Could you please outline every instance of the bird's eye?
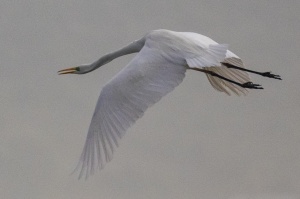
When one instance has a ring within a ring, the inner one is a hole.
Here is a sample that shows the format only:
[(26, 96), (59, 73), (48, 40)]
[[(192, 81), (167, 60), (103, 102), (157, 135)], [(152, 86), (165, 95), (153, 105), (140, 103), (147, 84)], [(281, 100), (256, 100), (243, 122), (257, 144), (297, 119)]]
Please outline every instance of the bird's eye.
[(75, 69), (76, 71), (80, 71), (80, 67), (76, 67)]

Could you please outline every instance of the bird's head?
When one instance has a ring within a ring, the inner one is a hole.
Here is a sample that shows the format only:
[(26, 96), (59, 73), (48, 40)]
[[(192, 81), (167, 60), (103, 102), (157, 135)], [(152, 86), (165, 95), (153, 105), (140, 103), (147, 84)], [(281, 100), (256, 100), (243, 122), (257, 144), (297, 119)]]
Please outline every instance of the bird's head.
[(75, 67), (68, 68), (58, 71), (59, 76), (60, 75), (67, 74), (83, 74), (87, 73), (91, 71), (91, 65), (89, 64), (85, 64)]

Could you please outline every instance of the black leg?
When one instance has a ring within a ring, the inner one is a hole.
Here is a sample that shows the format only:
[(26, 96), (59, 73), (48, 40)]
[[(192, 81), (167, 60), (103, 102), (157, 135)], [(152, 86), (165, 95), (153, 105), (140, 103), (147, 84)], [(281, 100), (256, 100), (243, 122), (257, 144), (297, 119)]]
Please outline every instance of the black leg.
[(278, 75), (273, 74), (270, 72), (260, 72), (254, 71), (247, 69), (235, 66), (231, 64), (222, 62), (222, 64), (229, 68), (233, 68), (239, 70), (241, 70), (256, 74), (266, 77), (272, 78), (280, 80), (282, 80), (280, 76)]
[(264, 88), (260, 86), (262, 85), (257, 84), (253, 84), (252, 82), (247, 82), (243, 84), (240, 83), (229, 79), (222, 76), (214, 72), (198, 68), (189, 68), (191, 67), (187, 68), (190, 69), (206, 73), (212, 76), (215, 76), (219, 78), (232, 83), (242, 87), (244, 88), (255, 89), (262, 89)]

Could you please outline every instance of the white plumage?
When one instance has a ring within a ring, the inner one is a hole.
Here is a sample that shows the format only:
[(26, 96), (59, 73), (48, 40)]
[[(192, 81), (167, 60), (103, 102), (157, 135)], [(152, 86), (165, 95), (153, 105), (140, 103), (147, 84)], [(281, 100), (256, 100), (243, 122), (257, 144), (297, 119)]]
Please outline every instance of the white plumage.
[[(236, 55), (228, 50), (228, 45), (224, 44), (219, 44), (207, 37), (196, 33), (177, 32), (166, 30), (156, 30), (148, 33), (142, 39), (138, 40), (119, 50), (101, 57), (98, 61), (88, 65), (84, 65), (59, 71), (62, 74), (72, 73), (79, 74), (90, 72), (118, 57), (126, 54), (138, 52), (131, 62), (108, 82), (103, 88), (101, 92), (92, 118), (87, 137), (79, 163), (77, 168), (80, 169), (80, 177), (84, 176), (87, 177), (94, 172), (95, 169), (102, 168), (111, 160), (114, 151), (128, 128), (135, 123), (136, 120), (141, 117), (147, 109), (158, 101), (182, 82), (187, 69), (197, 69), (211, 71), (226, 78), (242, 84), (250, 81), (248, 73), (244, 71), (229, 68), (223, 64), (226, 63), (240, 67), (244, 67), (240, 58)], [(238, 95), (247, 93), (246, 88), (239, 86), (210, 74), (206, 73), (208, 80), (215, 89), (230, 95), (230, 91)]]

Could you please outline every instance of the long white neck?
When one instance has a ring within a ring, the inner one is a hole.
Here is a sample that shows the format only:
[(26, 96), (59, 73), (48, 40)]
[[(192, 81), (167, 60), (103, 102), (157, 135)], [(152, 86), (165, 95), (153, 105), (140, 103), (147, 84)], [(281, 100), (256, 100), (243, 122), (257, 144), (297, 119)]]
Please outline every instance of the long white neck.
[(87, 72), (87, 73), (92, 71), (98, 68), (103, 65), (108, 63), (114, 59), (121, 56), (133, 53), (139, 52), (143, 47), (145, 43), (145, 38), (141, 38), (143, 39), (137, 40), (122, 48), (118, 50), (107, 54), (103, 56), (99, 59), (90, 65), (90, 69)]

